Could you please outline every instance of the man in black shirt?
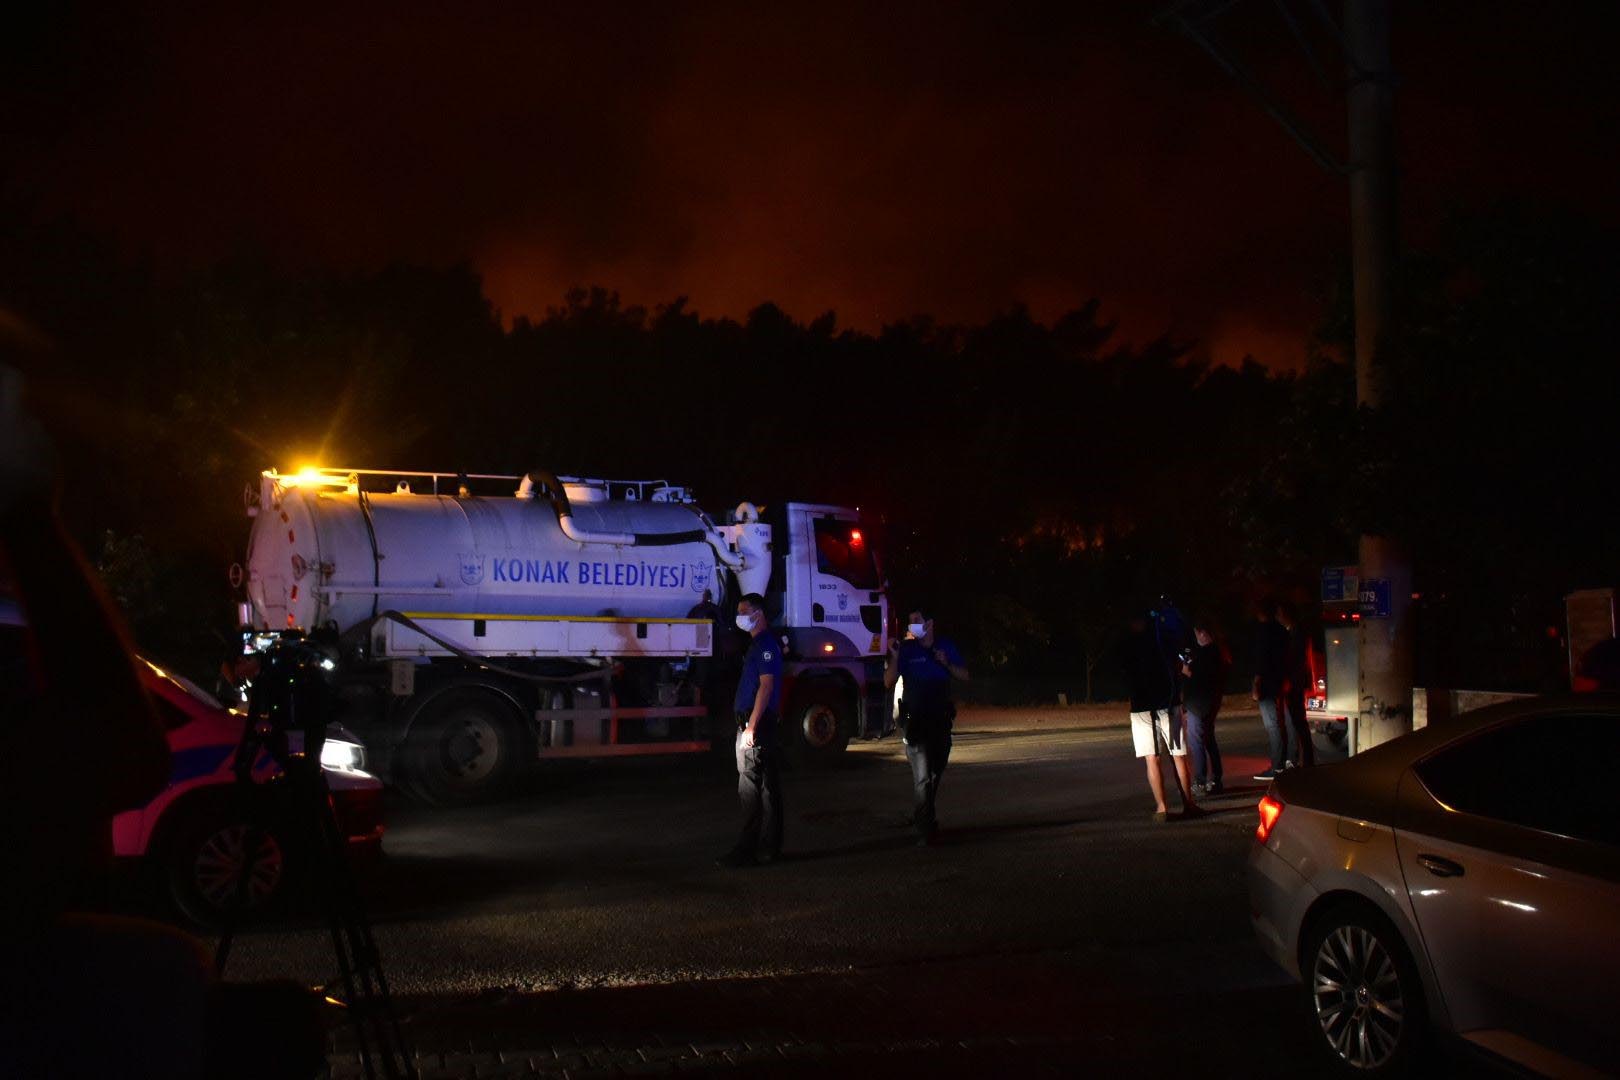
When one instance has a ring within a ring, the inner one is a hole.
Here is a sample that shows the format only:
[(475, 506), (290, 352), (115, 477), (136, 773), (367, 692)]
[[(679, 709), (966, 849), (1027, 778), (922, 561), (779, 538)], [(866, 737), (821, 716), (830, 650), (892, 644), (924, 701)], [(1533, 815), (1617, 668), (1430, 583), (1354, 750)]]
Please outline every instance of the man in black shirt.
[(1288, 746), (1280, 700), (1286, 673), (1287, 633), (1272, 620), (1273, 606), (1265, 599), (1256, 608), (1255, 673), (1252, 681), (1251, 696), (1257, 704), (1270, 746), (1270, 766), (1253, 777), (1257, 780), (1271, 780), (1287, 767)]
[(1194, 621), (1194, 642), (1185, 654), (1181, 669), (1184, 680), (1183, 695), (1187, 739), (1191, 760), (1191, 768), (1194, 796), (1215, 795), (1223, 792), (1221, 755), (1216, 740), (1214, 723), (1222, 702), (1227, 664), (1221, 647), (1217, 642), (1208, 619)]
[(1183, 817), (1202, 816), (1192, 793), (1181, 714), (1175, 700), (1175, 686), (1169, 661), (1156, 632), (1142, 617), (1132, 619), (1125, 645), (1125, 673), (1130, 690), (1131, 730), (1136, 756), (1145, 761), (1149, 785), (1155, 800), (1154, 820), (1166, 821), (1169, 817), (1159, 759), (1167, 753), (1173, 762), (1183, 806)]
[(1305, 709), (1306, 696), (1312, 679), (1309, 658), (1309, 640), (1304, 630), (1298, 626), (1292, 609), (1287, 603), (1279, 603), (1276, 612), (1277, 623), (1286, 636), (1282, 693), (1283, 712), (1287, 727), (1289, 751), (1287, 757), (1288, 767), (1314, 765), (1314, 749)]

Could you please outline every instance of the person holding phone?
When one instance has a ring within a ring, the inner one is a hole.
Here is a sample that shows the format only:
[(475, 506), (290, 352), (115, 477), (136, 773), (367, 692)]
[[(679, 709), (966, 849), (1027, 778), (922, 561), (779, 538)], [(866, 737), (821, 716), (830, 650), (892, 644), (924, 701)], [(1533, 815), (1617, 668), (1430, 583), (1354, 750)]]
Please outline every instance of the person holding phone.
[(934, 621), (918, 608), (909, 614), (906, 640), (892, 642), (883, 680), (890, 690), (903, 680), (900, 716), (907, 759), (912, 769), (914, 810), (911, 821), (917, 832), (920, 847), (933, 843), (937, 834), (936, 803), (938, 788), (950, 756), (955, 709), (951, 693), (952, 680), (966, 681), (970, 676), (960, 653), (952, 641), (936, 635)]

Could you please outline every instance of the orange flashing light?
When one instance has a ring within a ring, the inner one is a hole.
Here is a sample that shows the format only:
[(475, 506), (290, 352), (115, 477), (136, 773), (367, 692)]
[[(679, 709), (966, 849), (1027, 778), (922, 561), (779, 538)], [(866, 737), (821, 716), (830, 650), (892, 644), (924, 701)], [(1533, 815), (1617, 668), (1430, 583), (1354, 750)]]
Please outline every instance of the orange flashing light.
[(823, 644), (822, 649), (823, 653), (831, 653), (835, 651), (835, 647), (833, 643), (828, 642)]
[(1268, 794), (1258, 804), (1259, 823), (1255, 835), (1257, 841), (1263, 844), (1267, 842), (1272, 831), (1284, 808), (1284, 804)]

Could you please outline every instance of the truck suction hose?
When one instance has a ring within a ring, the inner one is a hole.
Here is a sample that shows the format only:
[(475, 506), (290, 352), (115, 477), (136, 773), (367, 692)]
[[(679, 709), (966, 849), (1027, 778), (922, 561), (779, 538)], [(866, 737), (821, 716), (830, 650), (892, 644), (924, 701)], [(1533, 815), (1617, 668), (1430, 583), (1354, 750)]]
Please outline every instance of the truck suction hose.
[(648, 547), (677, 545), (698, 542), (708, 543), (722, 563), (734, 569), (742, 566), (743, 559), (705, 529), (668, 533), (603, 532), (583, 529), (575, 524), (572, 508), (562, 482), (549, 470), (533, 469), (526, 473), (517, 492), (519, 498), (534, 498), (538, 490), (544, 493), (555, 513), (561, 530), (570, 539), (577, 543)]
[(611, 665), (573, 675), (550, 676), (521, 671), (493, 663), (487, 658), (468, 651), (431, 631), (398, 611), (388, 610), (378, 613), (367, 627), (381, 621), (391, 621), (426, 638), (470, 664), (504, 676), (544, 685), (563, 685), (605, 680), (611, 677)]

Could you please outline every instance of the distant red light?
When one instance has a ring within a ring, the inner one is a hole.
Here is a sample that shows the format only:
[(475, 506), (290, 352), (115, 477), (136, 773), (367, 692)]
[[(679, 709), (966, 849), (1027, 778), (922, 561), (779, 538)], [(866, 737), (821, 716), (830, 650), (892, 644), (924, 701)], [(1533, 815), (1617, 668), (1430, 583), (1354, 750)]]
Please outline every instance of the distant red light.
[(1284, 804), (1270, 795), (1266, 795), (1258, 804), (1259, 822), (1255, 834), (1256, 840), (1262, 844), (1266, 843), (1272, 831), (1284, 808)]
[(863, 543), (863, 536), (860, 530), (856, 529), (852, 529), (849, 535), (849, 542), (853, 545), (858, 545)]

